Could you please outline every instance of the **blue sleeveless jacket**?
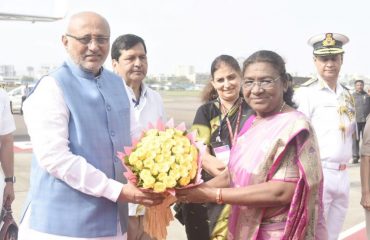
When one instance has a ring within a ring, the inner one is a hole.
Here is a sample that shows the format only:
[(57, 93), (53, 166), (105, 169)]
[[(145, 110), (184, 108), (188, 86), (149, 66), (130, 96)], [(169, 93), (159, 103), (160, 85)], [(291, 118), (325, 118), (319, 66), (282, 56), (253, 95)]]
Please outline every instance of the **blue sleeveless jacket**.
[[(55, 78), (62, 91), (66, 105), (70, 112), (69, 125), (69, 146), (72, 153), (83, 157), (92, 165), (106, 174), (110, 178), (125, 182), (123, 178), (123, 167), (120, 161), (116, 156), (117, 151), (123, 151), (123, 146), (131, 145), (130, 138), (130, 107), (127, 95), (121, 78), (111, 72), (103, 69), (99, 77), (95, 77), (89, 73), (85, 72), (69, 60), (49, 75)], [(118, 208), (118, 204), (103, 197), (96, 197), (85, 194), (68, 186), (65, 182), (52, 176), (38, 165), (37, 159), (34, 158), (32, 164), (31, 179), (29, 196), (31, 209), (30, 221), (31, 229), (52, 234), (75, 237), (82, 237), (87, 238), (117, 235)], [(126, 232), (127, 226), (127, 204), (123, 204), (123, 209), (120, 208), (121, 214), (120, 219), (122, 232)]]

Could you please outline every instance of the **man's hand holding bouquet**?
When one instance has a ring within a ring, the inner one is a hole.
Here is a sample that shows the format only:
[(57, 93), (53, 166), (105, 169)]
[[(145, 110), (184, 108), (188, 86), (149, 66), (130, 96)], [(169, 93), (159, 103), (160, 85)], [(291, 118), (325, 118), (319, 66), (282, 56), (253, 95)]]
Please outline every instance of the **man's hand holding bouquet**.
[(125, 153), (118, 153), (119, 156), (127, 170), (124, 174), (129, 181), (144, 191), (163, 193), (166, 197), (162, 204), (146, 208), (144, 220), (144, 229), (150, 236), (159, 240), (166, 238), (167, 234), (166, 228), (173, 219), (172, 213), (169, 206), (176, 201), (174, 189), (188, 188), (197, 185), (201, 183), (201, 159), (200, 155), (205, 149), (203, 143), (195, 143), (195, 133), (187, 133), (184, 122), (174, 128), (174, 123), (172, 119), (165, 125), (158, 120), (157, 126), (150, 125), (147, 130), (143, 132), (139, 140), (132, 140), (133, 146), (129, 147), (125, 147)]

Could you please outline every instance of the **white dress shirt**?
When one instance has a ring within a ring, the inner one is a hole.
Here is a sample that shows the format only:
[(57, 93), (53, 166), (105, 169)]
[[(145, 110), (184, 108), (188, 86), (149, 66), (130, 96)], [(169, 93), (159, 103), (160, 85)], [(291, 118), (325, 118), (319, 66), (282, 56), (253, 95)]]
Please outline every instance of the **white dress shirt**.
[(135, 95), (133, 91), (130, 87), (125, 84), (128, 96), (131, 98), (131, 103), (134, 110), (135, 120), (140, 126), (141, 130), (147, 129), (149, 123), (151, 123), (155, 126), (158, 120), (165, 122), (165, 114), (163, 102), (160, 94), (143, 83), (141, 86), (141, 94), (139, 99), (136, 99)]
[[(127, 93), (131, 101), (131, 105), (134, 109), (135, 121), (137, 121), (139, 126), (141, 127), (141, 131), (147, 129), (149, 123), (152, 123), (155, 127), (158, 120), (165, 122), (166, 118), (162, 99), (159, 93), (155, 91), (148, 87), (144, 84), (141, 85), (141, 94), (139, 99), (136, 99), (135, 95), (132, 89), (124, 83), (126, 87)], [(144, 215), (144, 208), (136, 204), (129, 203), (129, 216)], [(136, 133), (134, 137), (138, 136), (136, 128)]]
[[(347, 164), (351, 158), (352, 154), (352, 135), (355, 129), (355, 118), (351, 119), (346, 115), (339, 115), (339, 108), (343, 103), (343, 95), (350, 95), (347, 90), (337, 83), (336, 90), (335, 92), (330, 88), (325, 81), (319, 78), (319, 80), (308, 86), (304, 87), (300, 87), (297, 91), (294, 101), (299, 105), (298, 110), (305, 114), (310, 119), (316, 133), (320, 151), (321, 160), (324, 161), (333, 162), (341, 164)], [(340, 126), (344, 127), (343, 132), (340, 127)]]
[[(113, 179), (108, 178), (104, 173), (89, 163), (81, 156), (73, 154), (68, 147), (68, 133), (69, 111), (65, 103), (62, 92), (55, 79), (47, 75), (39, 84), (34, 93), (29, 96), (24, 104), (24, 118), (33, 146), (33, 151), (39, 162), (40, 167), (44, 169), (53, 176), (62, 180), (71, 187), (86, 194), (98, 197), (104, 197), (116, 203), (122, 189), (123, 184)], [(131, 122), (130, 124), (132, 133), (138, 130), (132, 108), (131, 110)], [(115, 238), (89, 238), (90, 240), (97, 239), (116, 239)], [(27, 217), (23, 220), (28, 227), (28, 220)], [(45, 239), (48, 239), (49, 234), (45, 234)], [(67, 238), (70, 239), (84, 239), (82, 238)], [(38, 232), (41, 236), (43, 233)], [(37, 232), (33, 230), (31, 232)]]

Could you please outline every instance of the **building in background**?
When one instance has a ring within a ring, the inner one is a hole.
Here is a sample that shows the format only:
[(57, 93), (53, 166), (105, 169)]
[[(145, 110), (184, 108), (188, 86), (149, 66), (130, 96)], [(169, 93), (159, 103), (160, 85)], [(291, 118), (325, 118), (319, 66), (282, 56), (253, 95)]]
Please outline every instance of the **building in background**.
[(3, 78), (14, 77), (16, 76), (16, 73), (14, 65), (0, 65), (0, 76), (5, 77)]

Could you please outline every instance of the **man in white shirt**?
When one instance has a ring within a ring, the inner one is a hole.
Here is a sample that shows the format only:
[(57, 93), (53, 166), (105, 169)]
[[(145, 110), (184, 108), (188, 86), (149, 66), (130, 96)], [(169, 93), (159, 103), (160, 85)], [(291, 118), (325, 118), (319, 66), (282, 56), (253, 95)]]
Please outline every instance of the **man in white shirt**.
[[(0, 183), (1, 189), (4, 189), (3, 193), (0, 192), (0, 204), (4, 204), (10, 207), (15, 197), (13, 184), (15, 183), (14, 170), (14, 165), (13, 142), (13, 136), (12, 134), (15, 130), (15, 125), (13, 117), (10, 110), (10, 101), (8, 95), (4, 90), (0, 89), (0, 156), (1, 166), (3, 173), (5, 177), (4, 182), (0, 178), (1, 184)], [(3, 177), (1, 172), (0, 176)]]
[[(111, 51), (112, 63), (114, 72), (118, 74), (124, 81), (128, 95), (131, 101), (132, 106), (134, 110), (135, 119), (140, 125), (143, 130), (148, 127), (149, 122), (155, 125), (158, 120), (163, 122), (165, 119), (165, 114), (162, 99), (159, 93), (146, 86), (143, 81), (147, 73), (148, 66), (146, 46), (144, 40), (140, 37), (132, 34), (120, 35), (113, 43)], [(151, 240), (150, 236), (143, 231), (143, 221), (144, 209), (141, 205), (129, 203), (129, 210), (128, 240)]]
[(309, 44), (314, 47), (313, 58), (318, 74), (318, 78), (312, 79), (303, 84), (301, 88), (297, 91), (295, 102), (299, 105), (298, 110), (304, 113), (311, 121), (317, 135), (322, 163), (324, 176), (324, 191), (323, 195), (324, 213), (326, 220), (329, 240), (333, 240), (337, 239), (341, 230), (348, 206), (349, 200), (349, 188), (350, 184), (348, 174), (346, 169), (352, 154), (352, 135), (355, 129), (355, 112), (353, 98), (347, 89), (338, 82), (338, 77), (343, 61), (343, 55), (344, 51), (341, 47), (349, 41), (347, 37), (341, 34), (333, 33), (327, 33), (314, 36), (309, 40)]
[(34, 156), (32, 162), (30, 190), (26, 205), (26, 211), (20, 224), (19, 239), (58, 240), (86, 239), (93, 240), (111, 240), (126, 239), (128, 215), (127, 210), (127, 201), (150, 206), (162, 203), (163, 195), (142, 192), (123, 178), (123, 166), (117, 155), (117, 151), (123, 151), (124, 146), (130, 145), (130, 131), (135, 129), (135, 121), (131, 117), (129, 100), (119, 77), (102, 67), (109, 53), (110, 28), (107, 20), (95, 12), (81, 12), (72, 16), (65, 32), (61, 39), (69, 57), (60, 67), (39, 81), (25, 102), (24, 107), (24, 117), (33, 146)]

